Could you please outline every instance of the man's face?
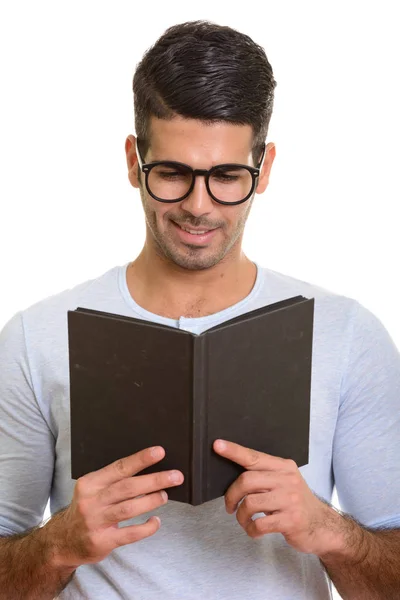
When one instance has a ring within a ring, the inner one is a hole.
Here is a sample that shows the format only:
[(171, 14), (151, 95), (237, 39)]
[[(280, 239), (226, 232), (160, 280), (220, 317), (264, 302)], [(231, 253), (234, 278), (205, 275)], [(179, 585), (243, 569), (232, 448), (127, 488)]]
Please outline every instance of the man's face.
[[(197, 176), (193, 192), (182, 201), (170, 204), (157, 201), (149, 195), (144, 183), (144, 173), (141, 174), (141, 184), (137, 178), (137, 160), (134, 148), (134, 137), (129, 135), (126, 146), (130, 180), (133, 186), (139, 188), (146, 219), (147, 236), (146, 243), (151, 245), (160, 256), (185, 269), (200, 270), (211, 268), (222, 260), (234, 256), (235, 252), (239, 255), (245, 225), (254, 195), (244, 203), (230, 206), (217, 203), (208, 194), (203, 176)], [(205, 125), (200, 121), (177, 117), (171, 121), (152, 118), (151, 125), (150, 148), (143, 159), (145, 163), (166, 160), (184, 163), (195, 169), (209, 169), (215, 165), (225, 163), (237, 163), (254, 166), (251, 153), (252, 131), (249, 125), (236, 125), (225, 123)], [(268, 144), (263, 171), (256, 189), (257, 193), (262, 193), (268, 185), (268, 177), (275, 153), (274, 144)], [(181, 229), (191, 229), (212, 231), (205, 235), (193, 235)]]

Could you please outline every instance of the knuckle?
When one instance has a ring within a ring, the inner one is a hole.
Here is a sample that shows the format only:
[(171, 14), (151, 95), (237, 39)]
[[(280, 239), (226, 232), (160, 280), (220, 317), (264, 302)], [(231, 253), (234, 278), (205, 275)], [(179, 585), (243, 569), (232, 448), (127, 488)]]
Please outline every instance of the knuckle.
[(249, 453), (249, 466), (251, 467), (256, 466), (259, 461), (260, 455), (256, 450), (251, 449)]
[(84, 476), (77, 479), (75, 486), (75, 492), (77, 496), (84, 496), (86, 492), (87, 486), (87, 484)]
[(118, 514), (119, 520), (124, 520), (128, 518), (132, 513), (132, 507), (131, 502), (125, 502), (120, 505), (120, 506), (118, 510)]
[(82, 499), (79, 499), (76, 503), (76, 510), (79, 516), (83, 517), (81, 518), (86, 518), (89, 514), (90, 512), (88, 502)]
[(127, 519), (131, 516), (130, 503), (125, 502), (113, 507), (106, 512), (104, 514), (105, 521), (109, 523), (116, 523)]
[(123, 477), (127, 476), (126, 475), (125, 463), (123, 459), (121, 458), (114, 462), (114, 469), (116, 470), (117, 474)]
[(286, 459), (286, 465), (289, 471), (292, 472), (297, 471), (298, 469), (296, 462), (292, 459)]
[(107, 524), (114, 524), (118, 522), (118, 517), (116, 514), (116, 510), (114, 509), (110, 509), (104, 512), (104, 522)]
[(250, 511), (254, 509), (257, 505), (256, 499), (253, 494), (252, 496), (251, 494), (245, 497), (242, 503), (243, 504), (246, 511)]
[(259, 518), (254, 520), (254, 528), (257, 533), (263, 533), (265, 529), (265, 527), (262, 518)]
[(250, 471), (246, 470), (239, 476), (238, 480), (243, 488), (249, 485), (253, 477), (253, 473)]

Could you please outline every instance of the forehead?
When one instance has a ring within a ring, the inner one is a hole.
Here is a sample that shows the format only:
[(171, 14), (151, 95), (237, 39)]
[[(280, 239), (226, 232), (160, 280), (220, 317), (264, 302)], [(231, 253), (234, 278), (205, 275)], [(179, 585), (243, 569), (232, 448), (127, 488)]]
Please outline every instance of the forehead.
[(192, 119), (185, 119), (178, 116), (171, 120), (165, 120), (152, 117), (150, 124), (150, 147), (146, 157), (146, 161), (165, 160), (173, 160), (190, 164), (199, 168), (208, 168), (214, 164), (226, 162), (240, 162), (246, 164), (252, 164), (252, 158), (251, 154), (253, 135), (251, 125), (238, 125), (225, 122), (206, 124), (204, 122)]

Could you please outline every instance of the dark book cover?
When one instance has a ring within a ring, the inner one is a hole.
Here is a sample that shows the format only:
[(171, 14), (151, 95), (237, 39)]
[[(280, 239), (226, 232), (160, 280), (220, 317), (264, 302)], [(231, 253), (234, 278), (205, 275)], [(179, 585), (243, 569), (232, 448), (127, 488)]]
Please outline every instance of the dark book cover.
[(184, 473), (185, 480), (182, 485), (168, 489), (169, 499), (197, 505), (223, 495), (244, 468), (214, 453), (212, 446), (215, 439), (222, 438), (270, 454), (295, 460), (299, 467), (308, 462), (314, 300), (296, 296), (243, 314), (197, 334), (149, 321), (83, 308), (68, 312), (71, 436), (71, 475), (73, 479), (103, 467), (118, 459), (155, 445), (164, 446), (165, 459), (140, 473), (149, 473), (176, 468)]

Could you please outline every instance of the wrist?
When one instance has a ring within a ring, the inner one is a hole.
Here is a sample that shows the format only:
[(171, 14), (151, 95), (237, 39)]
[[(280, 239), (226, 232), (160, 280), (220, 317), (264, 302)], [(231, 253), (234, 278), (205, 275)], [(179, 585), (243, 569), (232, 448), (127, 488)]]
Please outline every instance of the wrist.
[(43, 548), (46, 559), (45, 562), (48, 566), (49, 569), (58, 571), (63, 574), (68, 575), (73, 573), (78, 568), (79, 564), (74, 564), (66, 550), (67, 545), (58, 522), (57, 514), (38, 530), (38, 534)]
[(348, 515), (342, 513), (331, 507), (331, 513), (327, 525), (327, 533), (325, 543), (317, 554), (321, 561), (325, 563), (339, 562), (354, 563), (360, 563), (364, 561), (368, 552), (369, 542), (368, 543), (369, 532), (364, 529), (353, 519)]

